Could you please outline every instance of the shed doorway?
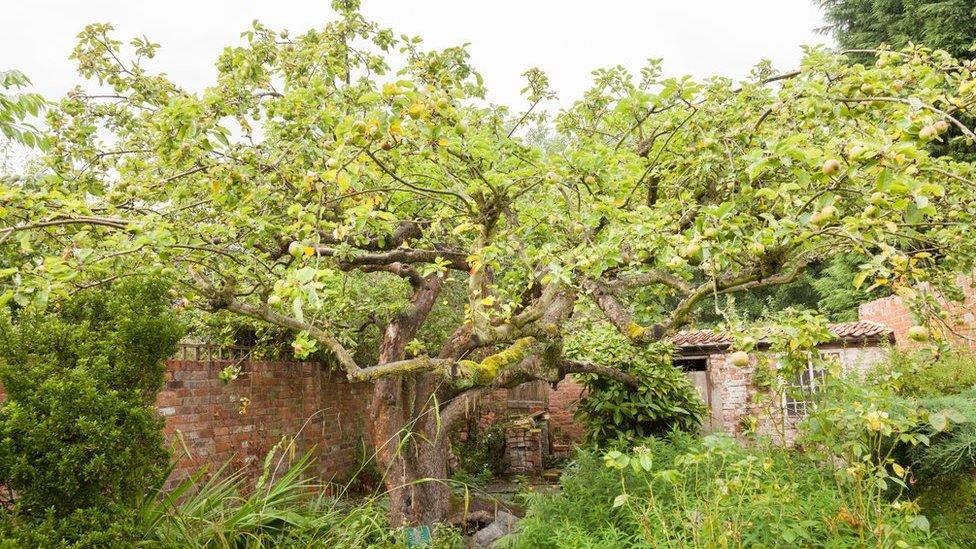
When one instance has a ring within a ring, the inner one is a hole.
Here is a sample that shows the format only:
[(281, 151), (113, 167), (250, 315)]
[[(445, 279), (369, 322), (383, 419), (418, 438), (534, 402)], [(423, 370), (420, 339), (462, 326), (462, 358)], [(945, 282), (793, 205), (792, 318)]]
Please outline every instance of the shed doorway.
[(712, 381), (711, 373), (709, 369), (707, 356), (693, 356), (689, 357), (676, 357), (672, 363), (686, 373), (708, 409), (708, 413), (702, 423), (702, 430), (708, 434), (722, 429), (718, 413), (721, 408), (719, 403), (720, 394)]

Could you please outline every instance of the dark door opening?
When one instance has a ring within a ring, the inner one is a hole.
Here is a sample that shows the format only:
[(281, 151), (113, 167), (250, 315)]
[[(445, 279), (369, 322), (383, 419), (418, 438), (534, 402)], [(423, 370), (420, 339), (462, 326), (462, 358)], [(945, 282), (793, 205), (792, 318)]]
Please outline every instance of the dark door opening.
[(700, 357), (698, 358), (675, 358), (673, 361), (674, 366), (679, 368), (686, 372), (703, 372), (708, 370), (707, 357)]

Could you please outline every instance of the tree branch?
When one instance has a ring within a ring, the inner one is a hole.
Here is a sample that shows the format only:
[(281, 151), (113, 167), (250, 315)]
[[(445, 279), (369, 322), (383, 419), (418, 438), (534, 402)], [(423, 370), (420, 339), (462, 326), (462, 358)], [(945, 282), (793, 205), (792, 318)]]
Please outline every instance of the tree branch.
[(597, 305), (612, 324), (623, 334), (636, 343), (647, 343), (660, 340), (665, 336), (687, 324), (690, 313), (699, 302), (710, 294), (722, 294), (756, 289), (789, 283), (796, 279), (809, 260), (799, 261), (792, 271), (764, 278), (758, 272), (738, 275), (728, 275), (718, 280), (707, 282), (690, 289), (685, 298), (675, 307), (667, 320), (646, 327), (636, 323), (631, 313), (623, 306), (612, 287), (601, 281), (587, 280), (583, 282), (584, 287), (589, 291)]
[(56, 226), (79, 224), (102, 226), (118, 229), (123, 229), (127, 228), (130, 222), (125, 219), (81, 216), (81, 217), (63, 218), (11, 227), (0, 229), (0, 244), (7, 240), (13, 233), (32, 229)]
[(655, 284), (663, 284), (687, 295), (693, 292), (694, 288), (684, 280), (670, 273), (663, 271), (656, 270), (649, 272), (632, 274), (619, 277), (607, 281), (605, 285), (614, 290), (619, 290)]
[(344, 239), (338, 239), (327, 233), (320, 235), (323, 242), (327, 244), (337, 244), (344, 243), (359, 249), (371, 251), (388, 251), (399, 247), (409, 240), (421, 237), (424, 226), (428, 224), (410, 220), (405, 220), (400, 222), (391, 235), (374, 237), (364, 242), (358, 242), (354, 237), (348, 237)]
[(434, 263), (438, 257), (447, 261), (446, 267), (467, 272), (469, 268), (466, 255), (460, 252), (443, 250), (418, 250), (406, 248), (398, 248), (390, 251), (353, 255), (346, 257), (333, 248), (319, 245), (310, 245), (316, 255), (327, 257), (336, 257), (342, 255), (340, 263), (353, 267), (368, 265), (388, 265), (394, 263)]
[(397, 262), (385, 265), (365, 265), (358, 267), (361, 272), (387, 272), (407, 279), (414, 289), (418, 289), (424, 284), (424, 278), (414, 269), (408, 265), (403, 263)]
[(632, 375), (615, 368), (599, 365), (569, 360), (559, 362), (559, 369), (562, 374), (583, 373), (589, 373), (611, 378), (621, 382), (630, 387), (637, 387), (639, 383), (638, 379)]
[(224, 303), (215, 304), (231, 311), (260, 320), (263, 320), (277, 326), (308, 332), (311, 337), (325, 345), (336, 357), (350, 379), (355, 379), (359, 372), (363, 371), (354, 360), (351, 354), (332, 334), (318, 327), (272, 310), (266, 303), (257, 306), (242, 302), (234, 298), (227, 298)]

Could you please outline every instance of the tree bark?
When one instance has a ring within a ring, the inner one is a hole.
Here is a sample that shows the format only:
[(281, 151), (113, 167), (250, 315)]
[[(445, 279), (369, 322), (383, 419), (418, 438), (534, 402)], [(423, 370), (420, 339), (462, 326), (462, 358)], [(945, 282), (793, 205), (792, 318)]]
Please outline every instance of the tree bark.
[[(445, 482), (448, 472), (448, 437), (430, 431), (428, 415), (434, 413), (433, 384), (431, 380), (434, 374), (419, 373), (384, 377), (375, 382), (371, 404), (371, 436), (390, 501), (390, 519), (393, 526), (432, 524), (446, 520), (451, 512), (451, 490)], [(404, 359), (407, 342), (413, 339), (425, 320), (442, 287), (442, 279), (433, 274), (417, 285), (409, 306), (386, 327), (379, 352), (379, 365)]]
[[(374, 388), (372, 407), (372, 437), (390, 501), (390, 519), (394, 526), (427, 524), (431, 525), (446, 520), (451, 514), (451, 489), (445, 482), (448, 475), (448, 445), (449, 437), (427, 432), (425, 417), (413, 417), (411, 399), (420, 398), (431, 403), (430, 394), (417, 394), (418, 379), (399, 377), (379, 379)], [(433, 412), (429, 404), (422, 409), (425, 414)]]

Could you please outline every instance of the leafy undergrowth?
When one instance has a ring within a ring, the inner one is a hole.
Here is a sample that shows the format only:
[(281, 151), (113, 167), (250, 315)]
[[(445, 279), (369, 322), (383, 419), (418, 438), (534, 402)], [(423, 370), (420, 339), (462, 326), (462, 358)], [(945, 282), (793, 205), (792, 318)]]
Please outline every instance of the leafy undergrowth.
[[(327, 547), (331, 549), (376, 548), (392, 548), (405, 546), (403, 532), (390, 527), (385, 501), (380, 495), (357, 500), (331, 496), (332, 491), (309, 480), (308, 470), (312, 454), (307, 454), (290, 466), (272, 452), (265, 463), (264, 473), (252, 487), (241, 474), (218, 471), (208, 480), (202, 480), (202, 472), (188, 479), (169, 492), (156, 491), (139, 508), (137, 519), (143, 540), (140, 546), (174, 548), (204, 548)], [(432, 549), (462, 547), (461, 537), (455, 530), (435, 529)]]
[(874, 519), (866, 522), (851, 508), (832, 472), (802, 454), (774, 448), (745, 448), (728, 437), (711, 436), (701, 439), (688, 435), (673, 435), (663, 439), (649, 439), (625, 453), (581, 450), (575, 463), (562, 477), (562, 491), (557, 495), (527, 496), (530, 510), (512, 546), (528, 548), (609, 547), (935, 547), (952, 545), (927, 533), (927, 523), (913, 503), (898, 501), (876, 507)]
[(972, 350), (956, 348), (934, 352), (929, 347), (910, 351), (893, 351), (887, 361), (879, 367), (872, 381), (876, 384), (891, 387), (898, 397), (911, 401), (928, 413), (927, 421), (922, 422), (916, 430), (928, 436), (928, 443), (902, 449), (902, 460), (911, 466), (912, 480), (908, 496), (917, 499), (922, 511), (930, 519), (933, 530), (963, 547), (976, 547), (976, 435), (976, 355)]

